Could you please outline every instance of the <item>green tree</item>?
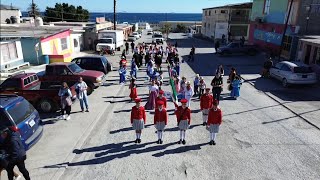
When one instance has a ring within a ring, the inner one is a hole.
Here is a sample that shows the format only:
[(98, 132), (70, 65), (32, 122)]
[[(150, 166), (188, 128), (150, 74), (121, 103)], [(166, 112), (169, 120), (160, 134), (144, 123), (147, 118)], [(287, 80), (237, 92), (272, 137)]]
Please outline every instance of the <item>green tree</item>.
[(56, 2), (55, 7), (46, 7), (45, 13), (45, 21), (48, 22), (64, 21), (75, 22), (87, 22), (89, 19), (89, 11), (85, 9), (84, 10), (82, 6), (78, 6), (76, 7), (67, 3), (57, 3)]
[(181, 33), (185, 33), (187, 31), (187, 27), (183, 24), (179, 23), (178, 25), (177, 23), (176, 31)]
[(164, 34), (169, 34), (170, 33), (172, 29), (171, 30), (171, 25), (168, 23), (166, 23), (162, 26), (164, 27), (161, 27), (160, 31)]
[(29, 17), (37, 17), (41, 15), (40, 13), (40, 9), (38, 8), (37, 4), (33, 3), (31, 3), (27, 9), (27, 10)]

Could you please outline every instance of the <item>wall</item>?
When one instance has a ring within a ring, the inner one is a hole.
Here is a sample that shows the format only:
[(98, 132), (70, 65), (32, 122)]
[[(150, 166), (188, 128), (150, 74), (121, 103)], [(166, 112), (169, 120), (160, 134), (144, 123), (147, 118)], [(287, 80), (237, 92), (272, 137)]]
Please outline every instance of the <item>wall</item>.
[[(24, 57), (25, 62), (29, 62), (31, 64), (38, 64), (37, 55), (35, 50), (35, 46), (38, 42), (40, 45), (40, 39), (31, 37), (24, 37), (26, 38), (21, 38), (21, 42), (23, 54), (23, 59)], [(42, 64), (42, 52), (41, 47), (38, 52), (39, 62), (39, 64)]]
[(1, 56), (0, 63), (0, 71), (4, 71), (3, 70), (11, 67), (18, 66), (24, 63), (23, 55), (22, 51), (21, 42), (19, 41), (10, 41), (8, 42), (1, 42), (1, 46), (2, 44), (6, 44), (14, 42), (16, 47), (17, 58), (10, 60), (6, 62), (4, 62), (3, 55), (2, 51), (0, 54)]
[(72, 33), (71, 36), (71, 44), (74, 51), (75, 52), (79, 52), (83, 50), (84, 48), (83, 36), (82, 33)]
[(0, 10), (0, 20), (1, 18), (0, 24), (6, 24), (6, 19), (10, 19), (11, 16), (19, 16), (20, 18), (21, 14), (20, 10)]
[(222, 35), (225, 34), (227, 37), (228, 31), (228, 23), (216, 23), (215, 32), (215, 39), (222, 39)]

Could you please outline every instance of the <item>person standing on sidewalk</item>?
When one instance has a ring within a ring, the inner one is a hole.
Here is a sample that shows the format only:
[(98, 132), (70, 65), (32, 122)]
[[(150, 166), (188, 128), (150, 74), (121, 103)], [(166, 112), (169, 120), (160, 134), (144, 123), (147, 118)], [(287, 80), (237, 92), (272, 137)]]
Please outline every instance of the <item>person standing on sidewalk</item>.
[(7, 171), (8, 178), (9, 180), (13, 180), (14, 176), (14, 172), (13, 170), (15, 166), (17, 166), (19, 170), (23, 175), (26, 180), (30, 180), (29, 172), (28, 171), (25, 166), (26, 154), (26, 152), (23, 145), (20, 136), (21, 135), (17, 132), (11, 131), (9, 128), (5, 127), (0, 127), (0, 131), (1, 137), (4, 140), (3, 145), (5, 151), (8, 155), (8, 164), (6, 169)]
[(141, 101), (140, 97), (135, 99), (136, 105), (132, 107), (131, 114), (131, 123), (133, 128), (136, 132), (136, 138), (135, 143), (141, 143), (141, 134), (143, 129), (144, 129), (146, 122), (146, 115), (144, 107), (140, 105)]
[(168, 122), (168, 115), (166, 109), (163, 107), (164, 103), (163, 101), (157, 101), (157, 104), (158, 108), (156, 108), (154, 118), (154, 123), (156, 130), (157, 128), (158, 139), (157, 144), (162, 144), (163, 142), (163, 132)]
[[(58, 118), (60, 119), (69, 120), (71, 119), (70, 115), (71, 111), (72, 100), (71, 99), (72, 95), (70, 90), (66, 82), (63, 82), (58, 94), (60, 96), (61, 100), (61, 111), (62, 115)], [(65, 110), (67, 114), (67, 117), (65, 117)]]
[(210, 145), (216, 145), (216, 136), (219, 131), (219, 128), (222, 122), (222, 111), (218, 106), (218, 101), (215, 100), (213, 103), (213, 107), (209, 110), (208, 120), (207, 129), (210, 133)]
[(79, 81), (76, 85), (77, 98), (78, 98), (80, 102), (80, 106), (83, 113), (84, 111), (84, 105), (85, 103), (86, 111), (87, 112), (89, 112), (88, 104), (87, 87), (88, 87), (86, 83), (84, 82), (82, 76), (81, 78), (80, 76)]
[(220, 100), (220, 96), (222, 91), (223, 81), (223, 80), (220, 74), (218, 73), (217, 72), (215, 76), (212, 80), (211, 83), (213, 96), (216, 101), (217, 99), (218, 103)]
[(189, 127), (191, 122), (191, 111), (187, 106), (188, 99), (183, 99), (179, 102), (181, 102), (181, 106), (178, 106), (177, 102), (174, 102), (175, 108), (176, 106), (175, 112), (177, 120), (177, 125), (180, 131), (180, 139), (178, 142), (178, 144), (181, 144), (181, 142), (184, 146), (186, 143), (185, 136), (186, 138), (186, 131)]
[(203, 122), (203, 126), (206, 126), (207, 125), (209, 109), (213, 108), (212, 107), (213, 100), (213, 96), (210, 93), (210, 88), (206, 88), (206, 93), (201, 96), (200, 101), (200, 108), (202, 112)]

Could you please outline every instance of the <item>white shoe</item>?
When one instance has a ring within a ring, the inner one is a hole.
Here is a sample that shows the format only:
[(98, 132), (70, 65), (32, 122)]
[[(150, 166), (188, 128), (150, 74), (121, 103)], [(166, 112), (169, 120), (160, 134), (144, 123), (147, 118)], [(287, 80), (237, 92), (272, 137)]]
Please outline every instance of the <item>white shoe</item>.
[(67, 121), (71, 119), (71, 118), (69, 114), (65, 120), (67, 120)]
[(63, 119), (63, 115), (61, 115), (57, 117), (58, 120), (62, 120)]
[(64, 121), (66, 119), (66, 115), (63, 115), (62, 118)]
[(15, 180), (19, 180), (23, 177), (20, 175), (14, 178)]

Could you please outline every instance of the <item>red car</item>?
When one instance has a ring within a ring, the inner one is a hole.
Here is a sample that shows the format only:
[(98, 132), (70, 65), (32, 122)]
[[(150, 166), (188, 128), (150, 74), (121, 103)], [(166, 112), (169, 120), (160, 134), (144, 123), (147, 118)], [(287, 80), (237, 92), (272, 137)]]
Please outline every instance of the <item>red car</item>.
[[(0, 94), (13, 94), (24, 97), (27, 100), (37, 109), (43, 112), (54, 112), (60, 109), (60, 98), (58, 95), (60, 85), (53, 85), (49, 87), (43, 88), (41, 83), (36, 73), (25, 73), (23, 72), (12, 76), (5, 80), (0, 86)], [(75, 88), (76, 87), (72, 86), (70, 87), (74, 100), (76, 96)]]

